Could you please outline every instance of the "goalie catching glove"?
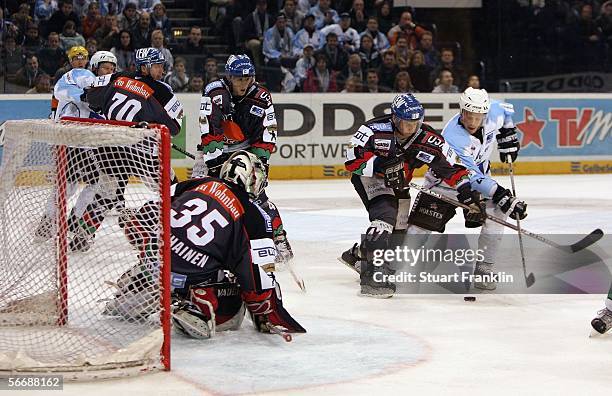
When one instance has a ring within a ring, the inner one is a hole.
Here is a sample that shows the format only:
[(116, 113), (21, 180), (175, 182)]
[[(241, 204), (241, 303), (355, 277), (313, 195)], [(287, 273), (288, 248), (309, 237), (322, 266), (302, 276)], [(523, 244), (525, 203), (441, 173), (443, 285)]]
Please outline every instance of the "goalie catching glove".
[(498, 148), (500, 159), (502, 163), (508, 163), (510, 158), (514, 164), (516, 160), (520, 149), (520, 144), (516, 128), (500, 128), (497, 136)]
[(253, 291), (240, 293), (250, 313), (252, 321), (256, 330), (261, 332), (270, 333), (269, 325), (283, 327), (287, 332), (302, 333), (306, 333), (306, 330), (296, 321), (292, 317), (284, 308), (282, 304), (282, 296), (280, 292), (280, 287), (277, 283), (275, 288), (265, 290), (259, 293)]

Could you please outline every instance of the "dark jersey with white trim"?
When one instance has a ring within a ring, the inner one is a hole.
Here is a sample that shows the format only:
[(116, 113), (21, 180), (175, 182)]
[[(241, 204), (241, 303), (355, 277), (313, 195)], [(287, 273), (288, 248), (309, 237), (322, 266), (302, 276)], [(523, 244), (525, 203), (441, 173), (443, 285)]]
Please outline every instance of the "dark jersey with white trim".
[(137, 76), (132, 73), (121, 72), (98, 77), (94, 80), (94, 84), (87, 92), (87, 101), (91, 108), (102, 113), (107, 119), (137, 122), (157, 123), (167, 126), (172, 136), (180, 132), (183, 114), (183, 108), (181, 103), (168, 85), (160, 81), (156, 81), (149, 76)]
[(262, 160), (267, 161), (276, 144), (277, 123), (270, 93), (267, 89), (256, 82), (251, 85), (243, 97), (233, 97), (228, 80), (224, 78), (210, 82), (205, 88), (201, 99), (200, 116), (200, 124), (201, 142), (198, 149), (203, 152), (205, 161), (213, 160), (225, 153), (241, 150), (246, 150), (256, 155)]
[(346, 153), (345, 167), (349, 171), (360, 176), (383, 176), (385, 164), (394, 160), (398, 157), (403, 158), (406, 178), (410, 182), (414, 170), (426, 165), (432, 170), (435, 175), (454, 187), (458, 187), (468, 181), (469, 174), (464, 167), (457, 165), (453, 166), (448, 162), (445, 153), (449, 148), (441, 134), (428, 124), (423, 123), (420, 128), (415, 139), (408, 145), (410, 138), (405, 142), (399, 142), (395, 136), (392, 115), (386, 115), (369, 120), (361, 125), (350, 140), (351, 144)]
[(273, 287), (273, 278), (266, 273), (267, 266), (275, 262), (276, 249), (272, 239), (272, 227), (270, 217), (260, 208), (249, 200), (248, 194), (239, 187), (218, 178), (207, 177), (199, 179), (194, 179), (179, 183), (173, 186), (171, 217), (171, 237), (172, 273), (186, 275), (189, 285), (212, 280), (220, 270), (228, 270), (235, 275), (242, 291), (261, 291)]

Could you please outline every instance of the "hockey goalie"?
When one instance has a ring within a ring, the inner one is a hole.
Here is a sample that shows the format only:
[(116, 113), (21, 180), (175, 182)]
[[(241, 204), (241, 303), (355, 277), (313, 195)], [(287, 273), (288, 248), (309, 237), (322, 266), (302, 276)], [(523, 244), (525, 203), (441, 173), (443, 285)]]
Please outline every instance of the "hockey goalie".
[[(272, 236), (271, 218), (253, 201), (265, 187), (266, 176), (263, 163), (254, 155), (245, 151), (237, 151), (223, 164), (219, 178), (207, 177), (185, 181), (172, 187), (171, 232), (171, 249), (173, 300), (172, 316), (175, 327), (178, 331), (192, 337), (202, 339), (213, 337), (215, 331), (239, 329), (247, 309), (257, 332), (272, 332), (273, 328), (302, 333), (307, 331), (283, 308), (280, 287), (273, 274), (276, 251)], [(108, 302), (104, 314), (135, 321), (147, 315), (140, 307), (151, 306), (145, 301), (152, 296), (154, 274), (158, 269), (156, 257), (148, 254), (158, 249), (151, 249), (157, 242), (159, 225), (154, 221), (157, 203), (149, 202), (139, 209), (123, 214), (119, 220), (129, 241), (139, 252), (140, 264), (120, 277), (116, 284), (118, 291), (114, 299)]]

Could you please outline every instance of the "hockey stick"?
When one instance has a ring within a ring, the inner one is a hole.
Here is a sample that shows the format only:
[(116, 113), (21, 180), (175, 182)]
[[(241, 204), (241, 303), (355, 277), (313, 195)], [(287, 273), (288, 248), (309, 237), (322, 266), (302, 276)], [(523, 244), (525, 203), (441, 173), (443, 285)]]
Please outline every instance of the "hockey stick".
[(276, 326), (269, 322), (266, 322), (265, 325), (270, 332), (271, 333), (276, 334), (280, 336), (287, 342), (291, 342), (292, 338), (291, 334), (282, 330)]
[(172, 148), (181, 153), (185, 155), (190, 158), (195, 160), (195, 155), (189, 152), (173, 143), (171, 145)]
[[(598, 241), (603, 237), (603, 231), (600, 229), (596, 229), (580, 240), (570, 245), (562, 245), (546, 238), (540, 235), (521, 228), (519, 229), (516, 225), (509, 223), (504, 220), (488, 214), (485, 216), (492, 221), (505, 226), (509, 228), (561, 250), (570, 253), (574, 253), (584, 249)], [(414, 183), (410, 183), (409, 186), (429, 195), (433, 196), (443, 201), (465, 209), (469, 208), (468, 206), (454, 199), (443, 195)]]
[(305, 283), (304, 282), (303, 278), (299, 275), (297, 273), (294, 268), (292, 263), (292, 259), (285, 262), (289, 271), (295, 282), (302, 291), (302, 292), (306, 293)]
[[(516, 223), (518, 231), (518, 238), (521, 256), (522, 267), (525, 280), (527, 287), (531, 287), (535, 281), (535, 277), (533, 273), (527, 274), (523, 241), (522, 238), (520, 220), (521, 219), (517, 218)], [(513, 170), (513, 164), (512, 157), (508, 157), (509, 163), (509, 171), (511, 183), (512, 191), (514, 197), (517, 197), (515, 187), (514, 175)]]

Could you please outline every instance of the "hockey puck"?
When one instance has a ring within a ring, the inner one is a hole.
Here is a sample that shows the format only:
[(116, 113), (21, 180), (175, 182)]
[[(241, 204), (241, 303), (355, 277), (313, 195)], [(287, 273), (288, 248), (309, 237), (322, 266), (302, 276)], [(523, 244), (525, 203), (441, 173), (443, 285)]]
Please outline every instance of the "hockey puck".
[(464, 296), (464, 301), (467, 301), (472, 302), (476, 301), (476, 297), (474, 296), (466, 296), (465, 298)]

